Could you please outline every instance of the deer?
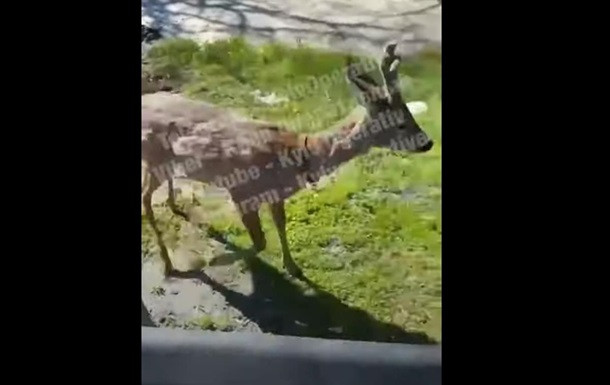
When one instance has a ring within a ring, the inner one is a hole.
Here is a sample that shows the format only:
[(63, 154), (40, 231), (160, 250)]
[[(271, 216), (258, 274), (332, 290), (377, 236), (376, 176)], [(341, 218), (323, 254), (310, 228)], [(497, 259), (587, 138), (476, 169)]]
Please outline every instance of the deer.
[(351, 159), (365, 154), (373, 148), (384, 148), (412, 153), (425, 153), (433, 147), (433, 142), (417, 123), (401, 95), (398, 72), (401, 59), (395, 52), (396, 44), (390, 44), (385, 47), (382, 59), (374, 70), (382, 76), (377, 78), (363, 70), (349, 56), (346, 65), (346, 79), (356, 93), (358, 102), (366, 111), (363, 118), (346, 122), (335, 131), (312, 134), (297, 133), (275, 123), (251, 119), (230, 110), (176, 93), (160, 92), (142, 95), (142, 201), (147, 219), (155, 234), (166, 277), (176, 273), (156, 222), (152, 206), (152, 194), (166, 181), (168, 185), (168, 205), (173, 213), (187, 220), (189, 216), (176, 206), (172, 178), (179, 177), (219, 186), (228, 192), (250, 237), (255, 253), (266, 249), (266, 238), (261, 226), (259, 211), (263, 204), (268, 204), (281, 243), (283, 268), (293, 277), (303, 278), (302, 271), (292, 258), (286, 232), (285, 200), (315, 183)]

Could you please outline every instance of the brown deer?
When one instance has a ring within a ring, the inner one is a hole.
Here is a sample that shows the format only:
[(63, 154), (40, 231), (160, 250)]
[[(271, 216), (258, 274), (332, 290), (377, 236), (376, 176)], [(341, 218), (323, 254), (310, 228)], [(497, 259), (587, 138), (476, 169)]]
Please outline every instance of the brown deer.
[(400, 58), (394, 54), (395, 45), (388, 45), (380, 65), (382, 80), (376, 80), (358, 67), (357, 63), (348, 62), (347, 78), (359, 95), (360, 103), (367, 109), (364, 118), (348, 122), (336, 132), (308, 135), (288, 131), (271, 123), (246, 119), (232, 112), (201, 101), (196, 101), (180, 95), (161, 92), (142, 96), (142, 159), (144, 168), (142, 194), (146, 217), (154, 230), (167, 276), (173, 272), (173, 266), (154, 218), (151, 199), (153, 193), (164, 181), (168, 181), (168, 203), (174, 213), (187, 219), (186, 214), (177, 208), (174, 199), (172, 179), (178, 170), (188, 179), (215, 184), (228, 190), (257, 251), (264, 250), (266, 243), (258, 212), (263, 203), (268, 203), (280, 238), (284, 267), (292, 276), (300, 277), (302, 272), (291, 257), (287, 239), (284, 200), (334, 170), (340, 165), (374, 147), (383, 147), (414, 152), (424, 152), (432, 149), (433, 143), (418, 125), (405, 103), (397, 86)]

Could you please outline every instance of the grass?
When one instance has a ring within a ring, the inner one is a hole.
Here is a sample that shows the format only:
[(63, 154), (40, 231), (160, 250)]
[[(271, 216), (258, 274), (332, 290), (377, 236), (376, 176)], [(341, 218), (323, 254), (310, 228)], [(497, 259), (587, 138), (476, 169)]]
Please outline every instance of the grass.
[[(301, 191), (287, 202), (287, 230), (293, 256), (308, 278), (347, 305), (362, 309), (378, 320), (395, 324), (407, 331), (421, 331), (440, 342), (441, 336), (441, 104), (441, 56), (434, 52), (426, 52), (403, 63), (401, 70), (405, 99), (426, 101), (430, 110), (415, 118), (437, 145), (429, 153), (417, 155), (397, 154), (387, 150), (376, 149), (342, 167), (335, 182), (318, 191)], [(285, 123), (292, 131), (317, 132), (333, 125), (355, 106), (356, 102), (344, 81), (330, 81), (308, 93), (297, 95), (292, 91), (311, 83), (311, 79), (341, 69), (346, 60), (343, 54), (272, 44), (254, 47), (239, 38), (201, 46), (187, 40), (171, 40), (154, 47), (148, 55), (153, 73), (182, 79), (184, 92), (193, 97), (236, 109), (251, 117)], [(237, 215), (216, 216), (210, 224), (238, 246), (249, 247), (251, 242)], [(281, 248), (268, 211), (262, 209), (261, 214), (269, 245), (260, 257), (281, 270)], [(271, 106), (258, 103), (250, 93), (258, 88), (264, 93), (274, 92), (281, 96), (290, 95), (290, 102)], [(172, 241), (171, 229), (180, 229), (179, 220), (164, 212), (159, 220)], [(143, 219), (143, 247), (149, 254), (155, 245), (151, 232)]]
[(228, 316), (218, 316), (204, 315), (191, 322), (191, 326), (199, 328), (202, 330), (219, 331), (233, 331), (235, 328), (231, 320)]

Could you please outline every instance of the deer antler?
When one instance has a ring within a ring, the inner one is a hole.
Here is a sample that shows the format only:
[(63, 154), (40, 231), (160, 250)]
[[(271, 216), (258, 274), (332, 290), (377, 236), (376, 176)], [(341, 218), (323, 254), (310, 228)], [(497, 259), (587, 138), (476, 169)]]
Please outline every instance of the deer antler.
[(381, 71), (387, 91), (392, 101), (396, 96), (400, 98), (399, 77), (398, 71), (401, 59), (399, 55), (396, 55), (395, 50), (397, 45), (395, 42), (391, 42), (384, 47), (384, 54), (380, 66)]
[(347, 78), (355, 85), (364, 93), (370, 93), (375, 92), (375, 89), (379, 87), (376, 81), (370, 76), (364, 72), (360, 65), (358, 67), (358, 63), (354, 63), (352, 56), (348, 56), (346, 60), (347, 68)]
[[(391, 43), (385, 46), (383, 57), (380, 64), (375, 66), (376, 70), (380, 71), (382, 76), (381, 84), (365, 71), (361, 63), (354, 63), (352, 56), (348, 56), (346, 61), (347, 67), (347, 79), (363, 94), (357, 98), (366, 109), (368, 114), (375, 110), (386, 101), (392, 102), (394, 94), (398, 96), (397, 100), (401, 100), (398, 85), (398, 69), (400, 58), (394, 52), (396, 47), (396, 43)], [(351, 148), (351, 138), (360, 128), (360, 124), (356, 124), (352, 128), (351, 132), (344, 137), (336, 139), (331, 147), (330, 156), (334, 154), (340, 146), (345, 149)]]

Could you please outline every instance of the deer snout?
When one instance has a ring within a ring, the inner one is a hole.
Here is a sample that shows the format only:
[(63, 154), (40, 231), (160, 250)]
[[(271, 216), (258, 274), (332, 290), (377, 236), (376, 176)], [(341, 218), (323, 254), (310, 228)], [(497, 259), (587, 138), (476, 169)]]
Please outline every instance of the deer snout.
[(427, 152), (432, 149), (432, 148), (434, 144), (432, 139), (429, 139), (424, 145), (417, 148), (416, 151), (416, 152), (420, 153), (424, 153)]

